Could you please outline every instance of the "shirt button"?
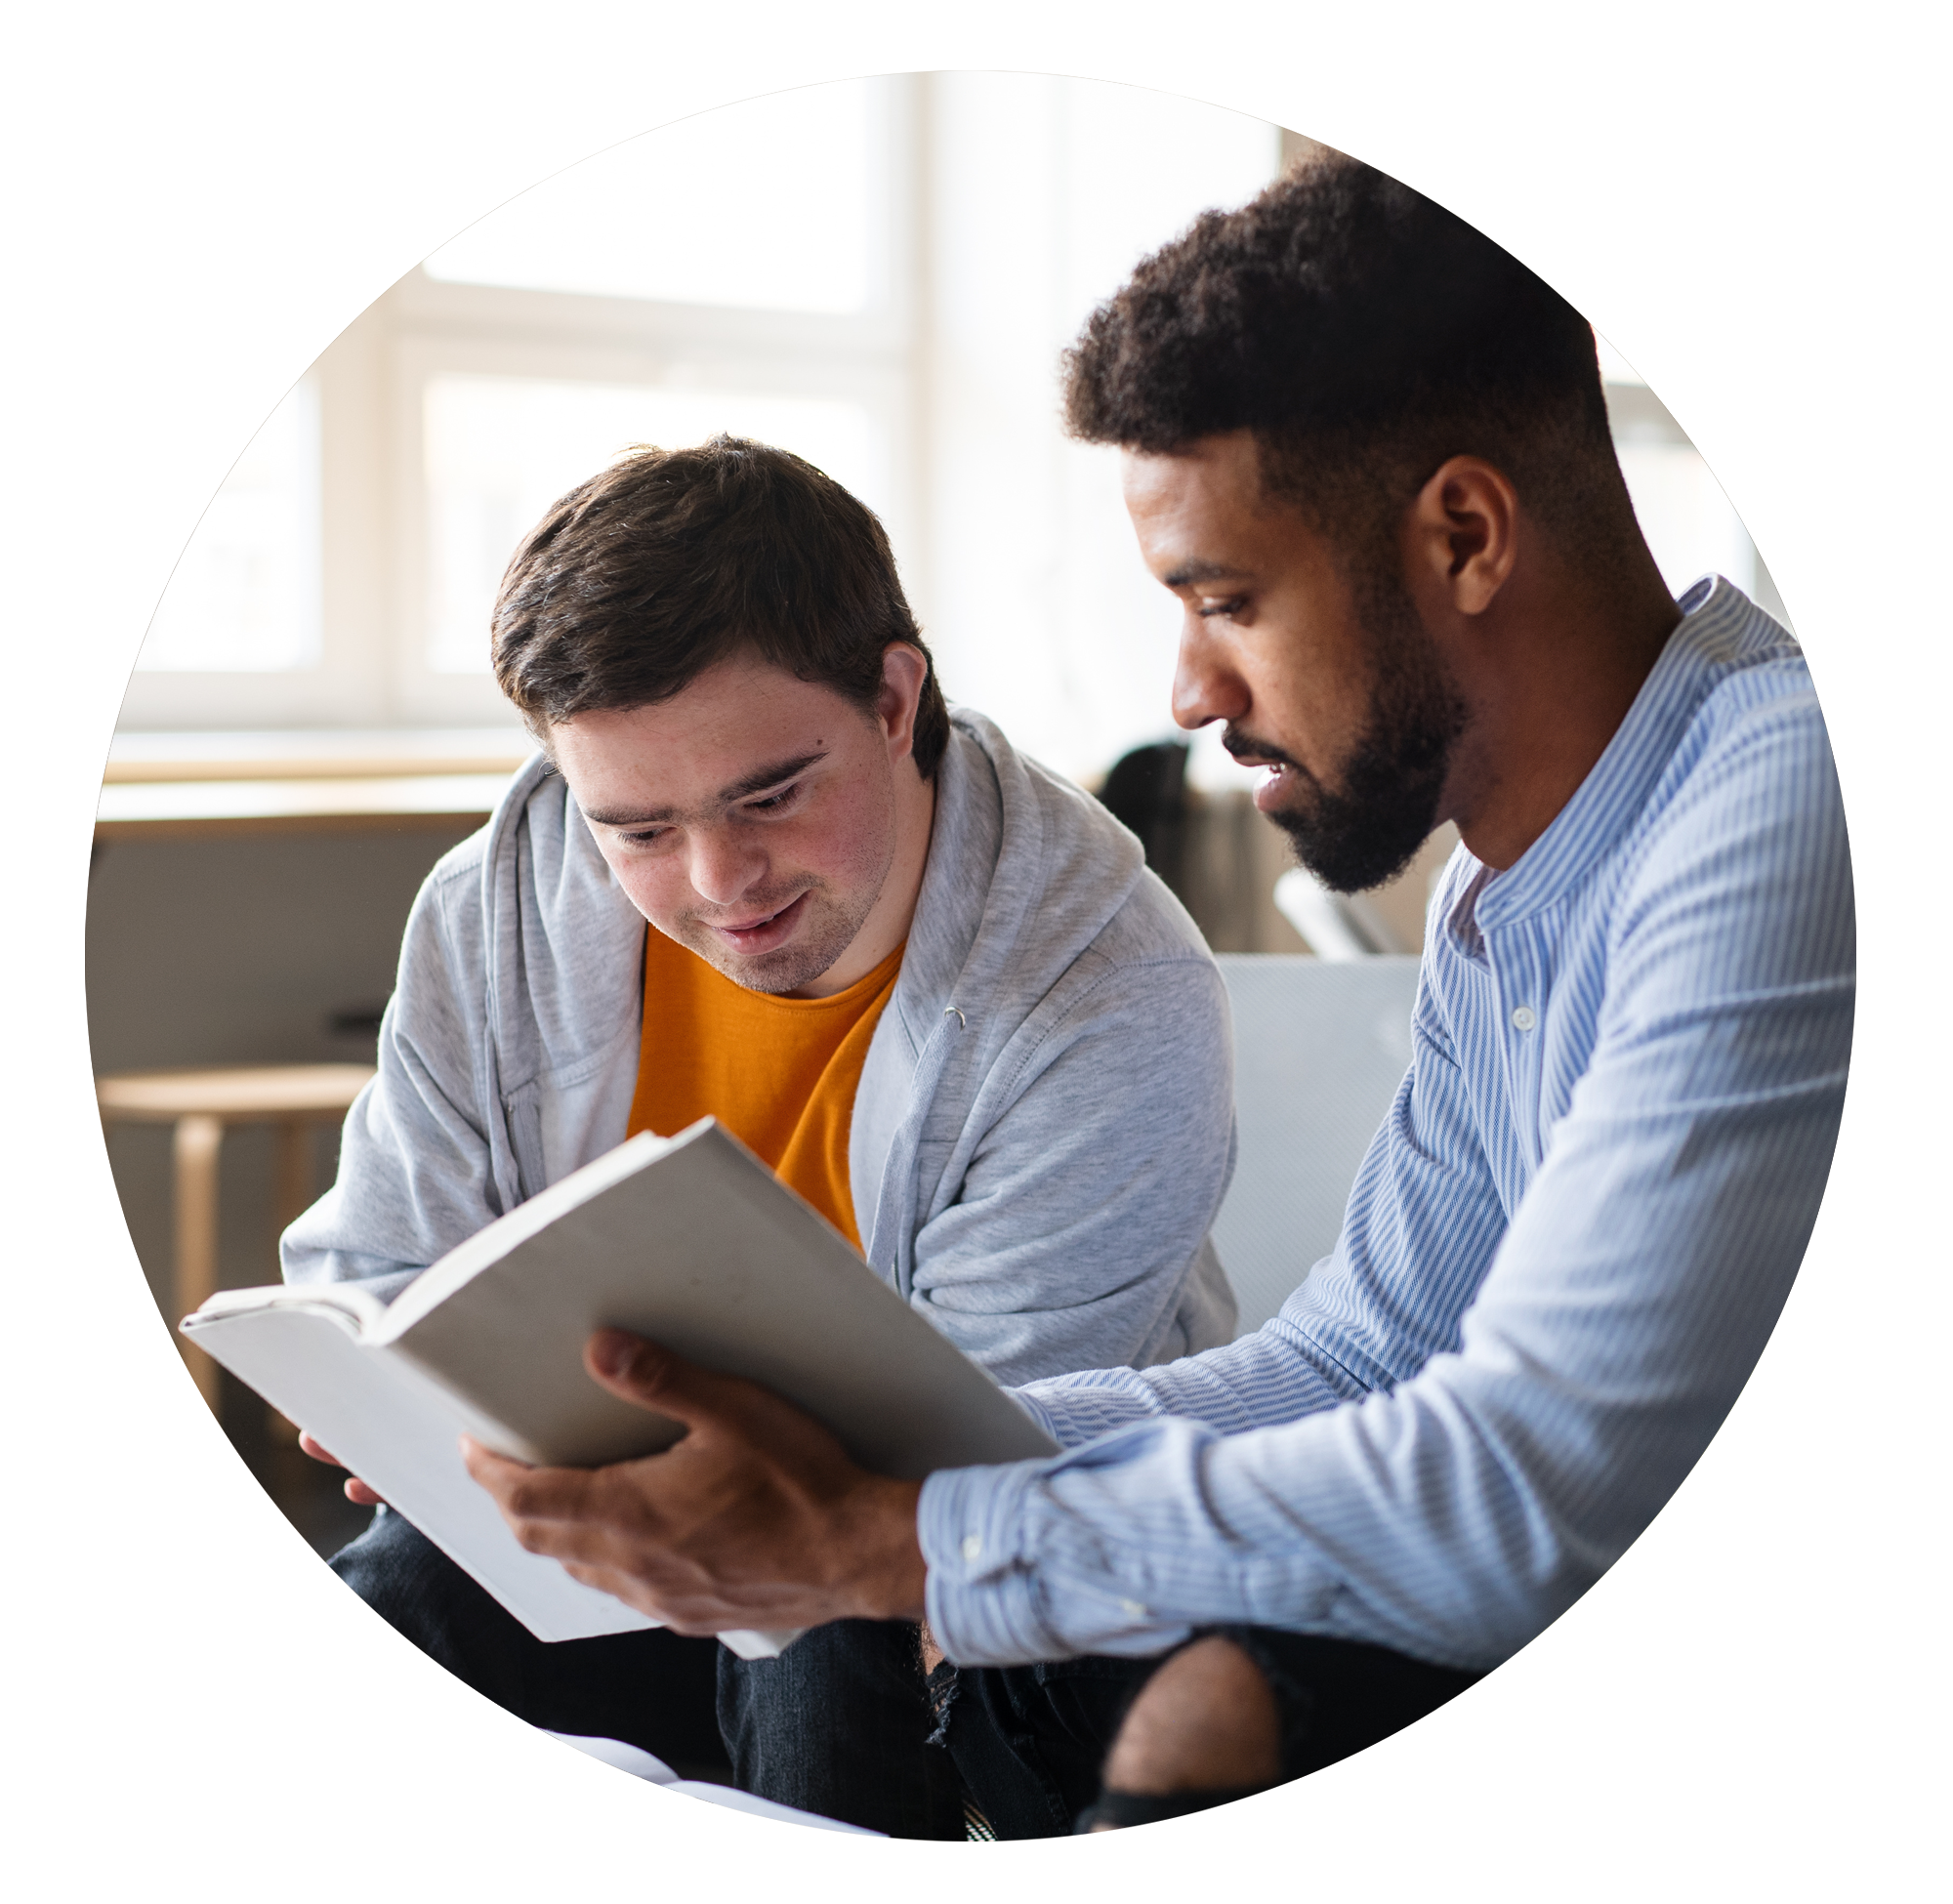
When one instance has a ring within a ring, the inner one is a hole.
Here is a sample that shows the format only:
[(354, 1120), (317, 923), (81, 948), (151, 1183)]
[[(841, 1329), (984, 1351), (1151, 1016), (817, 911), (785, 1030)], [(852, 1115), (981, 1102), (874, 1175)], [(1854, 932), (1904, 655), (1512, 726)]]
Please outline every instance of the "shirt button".
[(1530, 1032), (1538, 1022), (1536, 1014), (1531, 1006), (1521, 1005), (1513, 1012), (1511, 1021), (1515, 1028), (1521, 1032)]
[(1129, 1616), (1135, 1618), (1145, 1618), (1149, 1611), (1144, 1603), (1128, 1598), (1121, 1601), (1122, 1610)]
[(974, 1562), (981, 1555), (982, 1544), (980, 1537), (975, 1534), (965, 1536), (961, 1544), (961, 1552), (966, 1561)]

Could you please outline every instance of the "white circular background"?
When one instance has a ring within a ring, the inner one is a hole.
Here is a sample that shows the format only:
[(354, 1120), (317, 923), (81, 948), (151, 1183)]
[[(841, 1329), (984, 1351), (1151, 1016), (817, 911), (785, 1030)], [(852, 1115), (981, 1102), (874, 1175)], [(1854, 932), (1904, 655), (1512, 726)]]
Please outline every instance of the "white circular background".
[[(15, 767), (5, 892), (7, 1262), (5, 1857), (24, 1895), (344, 1898), (1019, 1894), (1554, 1897), (1912, 1895), (1942, 1804), (1945, 1264), (1935, 1075), (1947, 1043), (1931, 963), (1943, 898), (1938, 790), (1946, 680), (1938, 447), (1946, 440), (1938, 73), (1925, 12), (1866, 5), (1822, 31), (1794, 11), (1706, 0), (1621, 10), (1210, 0), (1196, 9), (1074, 0), (938, 6), (397, 0), (312, 9), (185, 2), (16, 14), (8, 107), (4, 624)], [(120, 1218), (92, 1106), (80, 957), (90, 824), (117, 701), (168, 570), (227, 467), (288, 385), (364, 305), (460, 228), (534, 181), (624, 137), (735, 98), (861, 72), (953, 67), (1047, 70), (1171, 89), (1292, 126), (1357, 154), (1449, 204), (1553, 280), (1641, 371), (1709, 460), (1763, 551), (1811, 657), (1844, 777), (1855, 852), (1864, 972), (1849, 1114), (1818, 1233), (1777, 1335), (1723, 1434), (1647, 1537), (1553, 1631), (1454, 1706), (1355, 1760), (1247, 1804), (1121, 1838), (977, 1848), (877, 1842), (782, 1828), (669, 1797), (564, 1750), (479, 1700), (397, 1640), (322, 1569), (224, 1443), (158, 1324)]]

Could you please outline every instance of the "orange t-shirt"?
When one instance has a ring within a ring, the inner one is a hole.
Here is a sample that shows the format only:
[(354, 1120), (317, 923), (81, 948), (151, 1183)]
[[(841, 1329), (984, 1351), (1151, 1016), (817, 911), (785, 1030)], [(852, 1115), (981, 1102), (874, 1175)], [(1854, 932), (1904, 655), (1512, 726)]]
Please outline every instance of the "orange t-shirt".
[(793, 999), (753, 992), (726, 977), (703, 960), (654, 928), (646, 931), (642, 1051), (628, 1132), (673, 1135), (704, 1115), (714, 1115), (859, 1248), (849, 1172), (849, 1143), (854, 1097), (874, 1029), (898, 977), (905, 943), (855, 984), (829, 998)]

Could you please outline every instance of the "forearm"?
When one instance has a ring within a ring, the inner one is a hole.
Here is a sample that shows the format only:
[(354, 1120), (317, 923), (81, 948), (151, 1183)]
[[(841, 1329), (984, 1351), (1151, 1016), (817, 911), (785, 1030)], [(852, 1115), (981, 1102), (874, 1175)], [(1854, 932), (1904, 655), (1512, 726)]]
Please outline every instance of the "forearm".
[[(1198, 1626), (1234, 1621), (1332, 1634), (1467, 1670), (1484, 1670), (1506, 1656), (1573, 1599), (1597, 1570), (1557, 1528), (1545, 1542), (1496, 1462), (1453, 1459), (1464, 1451), (1443, 1446), (1442, 1397), (1409, 1393), (1378, 1402), (1380, 1441), (1360, 1433), (1347, 1409), (1253, 1435), (1221, 1437), (1194, 1424), (1166, 1419), (1122, 1432), (1061, 1462), (931, 1477), (919, 1507), (919, 1538), (929, 1568), (927, 1614), (939, 1645), (960, 1664), (1012, 1664), (1085, 1654), (1145, 1655), (1175, 1644)], [(1362, 1469), (1391, 1444), (1415, 1448), (1406, 1490), (1361, 1482)], [(1461, 1516), (1467, 1533), (1458, 1543), (1434, 1542), (1420, 1511)]]
[(1264, 1328), (1222, 1348), (1149, 1368), (1092, 1370), (1028, 1384), (1012, 1390), (1063, 1446), (1072, 1447), (1135, 1423), (1169, 1415), (1196, 1421), (1226, 1433), (1290, 1421), (1363, 1393), (1363, 1389), (1289, 1321), (1278, 1317)]
[[(1589, 1115), (1565, 1133), (1464, 1323), (1461, 1343), (1390, 1391), (1242, 1435), (1169, 1417), (1139, 1422), (1049, 1462), (934, 1475), (918, 1509), (933, 1628), (948, 1656), (973, 1665), (1093, 1652), (1150, 1652), (1197, 1625), (1239, 1619), (1334, 1634), (1474, 1671), (1496, 1664), (1558, 1616), (1636, 1539), (1701, 1454), (1753, 1367), (1789, 1288), (1816, 1212), (1836, 1127), (1842, 1074), (1815, 1070), (1803, 1085), (1747, 1102), (1680, 1107), (1664, 1120)], [(1155, 1376), (1119, 1376), (1118, 1388), (1150, 1390)], [(1673, 1160), (1692, 1159), (1680, 1185)]]

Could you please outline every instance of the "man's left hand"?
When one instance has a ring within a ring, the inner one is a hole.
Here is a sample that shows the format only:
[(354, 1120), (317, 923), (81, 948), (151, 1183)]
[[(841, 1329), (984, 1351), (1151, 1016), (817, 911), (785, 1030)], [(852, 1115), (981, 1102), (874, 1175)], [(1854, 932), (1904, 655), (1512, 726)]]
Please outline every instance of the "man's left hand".
[(839, 1618), (921, 1619), (926, 1572), (914, 1525), (921, 1484), (879, 1477), (855, 1466), (833, 1436), (808, 1414), (755, 1384), (703, 1369), (651, 1343), (618, 1330), (602, 1330), (586, 1345), (585, 1362), (595, 1380), (622, 1399), (685, 1424), (686, 1437), (661, 1454), (594, 1469), (531, 1468), (463, 1440), (469, 1472), (491, 1493), (522, 1547), (557, 1559), (574, 1576), (686, 1634), (808, 1627)]

